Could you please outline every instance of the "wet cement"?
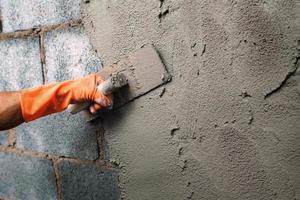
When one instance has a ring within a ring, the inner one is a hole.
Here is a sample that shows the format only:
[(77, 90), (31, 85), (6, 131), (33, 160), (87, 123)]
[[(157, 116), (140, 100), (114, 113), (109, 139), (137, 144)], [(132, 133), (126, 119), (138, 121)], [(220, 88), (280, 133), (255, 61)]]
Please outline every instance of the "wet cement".
[(146, 43), (152, 43), (160, 53), (164, 63), (173, 77), (172, 82), (140, 98), (106, 117), (105, 122), (106, 139), (109, 146), (110, 159), (120, 165), (120, 185), (123, 197), (130, 200), (159, 199), (300, 199), (300, 193), (300, 71), (299, 67), (300, 29), (300, 6), (297, 1), (289, 0), (276, 1), (266, 0), (242, 1), (186, 0), (126, 0), (122, 1), (110, 0), (92, 0), (83, 5), (84, 23), (91, 41), (105, 65), (115, 61)]

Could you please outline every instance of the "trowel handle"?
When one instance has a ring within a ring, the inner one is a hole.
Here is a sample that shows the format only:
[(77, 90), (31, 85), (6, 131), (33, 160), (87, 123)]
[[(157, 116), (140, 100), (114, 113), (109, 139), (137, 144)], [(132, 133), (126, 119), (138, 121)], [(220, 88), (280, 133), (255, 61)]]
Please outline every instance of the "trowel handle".
[[(101, 92), (102, 94), (107, 95), (112, 93), (122, 87), (128, 84), (128, 80), (127, 79), (123, 73), (116, 73), (114, 74), (113, 74), (106, 80), (99, 85), (97, 86), (97, 90)], [(75, 104), (71, 106), (70, 111), (71, 114), (75, 114), (81, 111), (88, 109), (93, 102), (82, 102), (84, 103)]]

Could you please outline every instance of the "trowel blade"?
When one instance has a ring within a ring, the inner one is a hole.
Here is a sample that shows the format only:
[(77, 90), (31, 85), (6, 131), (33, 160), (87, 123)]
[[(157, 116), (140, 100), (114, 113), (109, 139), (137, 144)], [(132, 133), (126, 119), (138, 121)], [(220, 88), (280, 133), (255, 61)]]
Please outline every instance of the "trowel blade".
[[(116, 63), (108, 67), (104, 67), (104, 69), (99, 72), (100, 76), (106, 79), (110, 77), (113, 73), (121, 72), (125, 75), (128, 80), (128, 85), (122, 88), (114, 93), (114, 102), (113, 109), (116, 109), (135, 99), (170, 81), (171, 77), (167, 71), (159, 56), (157, 52), (152, 45), (145, 45), (136, 51), (130, 54)], [(89, 121), (94, 119), (98, 117), (101, 113), (95, 116), (91, 115), (88, 117)]]

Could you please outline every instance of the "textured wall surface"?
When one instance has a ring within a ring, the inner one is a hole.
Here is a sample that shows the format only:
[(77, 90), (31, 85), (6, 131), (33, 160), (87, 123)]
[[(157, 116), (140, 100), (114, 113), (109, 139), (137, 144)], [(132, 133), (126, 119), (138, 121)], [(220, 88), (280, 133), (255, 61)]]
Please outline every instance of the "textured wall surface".
[(120, 182), (123, 197), (128, 200), (173, 199), (223, 199), (279, 199), (283, 200), (300, 199), (300, 79), (299, 59), (300, 39), (300, 3), (296, 0), (215, 1), (211, 0), (126, 0), (122, 1), (112, 0), (90, 0), (84, 7), (84, 23), (93, 45), (98, 51), (105, 64), (109, 64), (146, 43), (154, 43), (173, 79), (166, 87), (165, 93), (160, 97), (162, 89), (158, 89), (140, 98), (114, 113), (105, 117), (105, 136), (109, 147), (110, 159), (121, 167)]

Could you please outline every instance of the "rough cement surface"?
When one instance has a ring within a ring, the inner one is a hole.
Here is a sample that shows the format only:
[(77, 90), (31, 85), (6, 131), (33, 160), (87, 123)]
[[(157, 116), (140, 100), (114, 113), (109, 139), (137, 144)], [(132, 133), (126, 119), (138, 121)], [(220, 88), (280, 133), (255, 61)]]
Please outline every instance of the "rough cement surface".
[(50, 25), (59, 23), (74, 19), (80, 19), (80, 0), (63, 0), (65, 1), (57, 0), (52, 1), (44, 0), (0, 0), (0, 7), (2, 18), (2, 32), (12, 32), (17, 30), (21, 30), (46, 25)]
[(159, 89), (135, 101), (116, 112), (106, 116), (105, 123), (106, 138), (109, 146), (110, 159), (121, 166), (120, 182), (123, 196), (127, 200), (158, 199), (264, 199), (300, 199), (300, 133), (300, 90), (299, 86), (300, 12), (300, 5), (298, 1), (289, 0), (275, 1), (267, 0), (243, 1), (226, 1), (162, 0), (140, 1), (128, 0), (124, 1), (92, 0), (84, 6), (85, 26), (94, 47), (98, 52), (105, 64), (109, 64), (146, 43), (154, 43), (173, 78), (164, 90)]
[(34, 200), (47, 199), (52, 200), (56, 200), (56, 194), (54, 173), (51, 161), (28, 157), (21, 157), (13, 154), (0, 152), (0, 157), (0, 197), (3, 197), (11, 199)]
[(85, 200), (97, 199), (110, 200), (119, 200), (119, 191), (117, 183), (117, 177), (114, 172), (108, 169), (102, 169), (98, 167), (89, 165), (71, 163), (67, 161), (62, 161), (60, 165), (59, 169), (61, 173), (61, 182), (63, 198), (65, 200), (78, 200), (76, 199)]
[(42, 72), (42, 68), (40, 60), (39, 47), (39, 41), (37, 37), (31, 37), (24, 39), (14, 39), (10, 40), (0, 41), (0, 56), (1, 60), (0, 65), (0, 91), (12, 91), (34, 86), (39, 85), (43, 83)]

